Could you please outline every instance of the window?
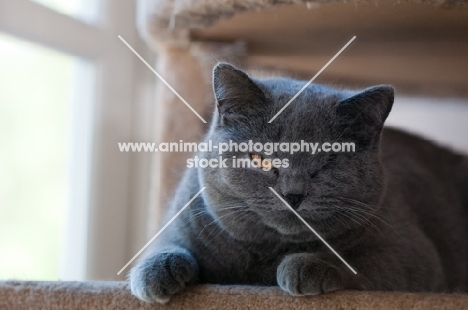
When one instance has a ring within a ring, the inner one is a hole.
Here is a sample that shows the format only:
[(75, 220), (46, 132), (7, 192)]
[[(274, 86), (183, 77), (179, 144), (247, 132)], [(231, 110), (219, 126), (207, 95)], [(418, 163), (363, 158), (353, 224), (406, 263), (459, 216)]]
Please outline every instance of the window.
[(67, 137), (70, 135), (67, 120), (71, 110), (67, 99), (72, 96), (74, 68), (77, 61), (69, 56), (32, 44), (23, 42), (6, 35), (0, 35), (0, 85), (0, 103), (1, 107), (0, 120), (3, 128), (0, 149), (2, 156), (0, 160), (0, 182), (2, 190), (0, 197), (0, 225), (4, 238), (0, 239), (0, 263), (9, 268), (1, 268), (0, 278), (59, 279), (58, 260), (64, 233), (64, 222), (69, 189), (67, 185)]
[(0, 219), (0, 279), (56, 280), (123, 279), (116, 274), (143, 242), (145, 228), (139, 224), (144, 221), (149, 180), (149, 158), (134, 158), (132, 154), (119, 153), (117, 142), (152, 138), (153, 96), (155, 77), (116, 36), (121, 35), (151, 63), (155, 58), (139, 39), (135, 27), (135, 1), (102, 1), (80, 0), (63, 1), (51, 0), (3, 0), (0, 12), (0, 109)]
[(101, 0), (69, 0), (65, 1), (61, 0), (30, 0), (36, 2), (58, 12), (69, 15), (73, 17), (90, 23), (94, 22), (98, 19), (100, 10)]

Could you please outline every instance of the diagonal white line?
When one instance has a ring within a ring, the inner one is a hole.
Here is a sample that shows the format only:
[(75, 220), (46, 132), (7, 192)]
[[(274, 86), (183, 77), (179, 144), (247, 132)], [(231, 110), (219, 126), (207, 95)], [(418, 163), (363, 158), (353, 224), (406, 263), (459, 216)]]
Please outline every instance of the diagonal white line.
[(207, 123), (184, 98), (163, 79), (163, 77), (156, 72), (135, 50), (119, 35), (118, 37), (135, 55), (153, 72), (170, 90), (188, 107), (202, 122)]
[(128, 267), (145, 249), (163, 232), (180, 214), (189, 206), (192, 201), (196, 198), (204, 191), (206, 187), (203, 187), (190, 201), (169, 220), (167, 224), (162, 227), (160, 231), (149, 241), (147, 243), (127, 264), (117, 273), (118, 275)]
[(340, 260), (355, 274), (357, 274), (357, 272), (339, 255), (322, 237), (304, 220), (287, 202), (271, 187), (268, 188), (288, 207), (305, 225), (323, 242)]
[(322, 71), (328, 67), (330, 63), (334, 61), (344, 50), (345, 49), (356, 39), (355, 35), (334, 57), (307, 83), (306, 83), (296, 95), (290, 99), (288, 103), (274, 116), (267, 122), (270, 123), (281, 113), (306, 89), (321, 73)]

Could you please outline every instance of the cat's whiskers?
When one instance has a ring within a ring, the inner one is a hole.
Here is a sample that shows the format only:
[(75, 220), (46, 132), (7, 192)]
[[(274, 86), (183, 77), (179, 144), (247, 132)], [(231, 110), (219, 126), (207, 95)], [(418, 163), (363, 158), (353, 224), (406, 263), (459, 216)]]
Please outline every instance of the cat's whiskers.
[[(246, 207), (242, 206), (237, 206), (239, 207), (231, 207), (219, 208), (216, 210), (234, 209), (236, 209), (235, 210), (222, 215), (215, 218), (209, 223), (203, 227), (203, 228), (197, 236), (198, 239), (206, 229), (210, 226), (216, 223), (219, 223), (220, 220), (225, 217), (239, 213), (243, 213), (246, 211)], [(213, 229), (205, 239), (206, 239), (208, 238), (217, 227), (216, 225)], [(222, 230), (220, 227), (219, 229), (222, 231)], [(205, 242), (207, 240), (203, 241)]]
[(384, 223), (388, 225), (393, 228), (390, 224), (386, 222), (387, 219), (380, 213), (379, 213), (377, 209), (366, 210), (362, 208), (358, 207), (354, 207), (347, 205), (345, 208), (349, 210), (354, 210), (352, 211), (360, 212), (378, 219)]
[(333, 207), (333, 212), (334, 210), (336, 214), (339, 214), (351, 220), (355, 223), (369, 231), (369, 226), (375, 229), (381, 233), (381, 232), (377, 225), (376, 225), (371, 221), (363, 215), (359, 213), (354, 210), (352, 210), (329, 203), (327, 203)]
[[(365, 222), (360, 218), (358, 219), (352, 216), (356, 214), (351, 214), (344, 212), (340, 211), (333, 214), (336, 216), (335, 219), (338, 219), (341, 215), (344, 219), (344, 221), (350, 220), (357, 224), (358, 226), (363, 227), (368, 231), (370, 232), (370, 229), (364, 224), (368, 224)], [(338, 220), (346, 227), (350, 227), (349, 223), (346, 223), (344, 225), (342, 220)]]
[[(364, 214), (372, 217), (379, 220), (380, 221), (384, 224), (385, 224), (389, 227), (401, 238), (402, 238), (398, 231), (395, 228), (395, 227), (388, 223), (382, 214), (379, 213), (377, 208), (376, 208), (370, 205), (367, 205), (363, 203), (362, 207), (366, 206), (369, 207), (373, 207), (369, 210), (367, 210), (360, 208), (349, 206), (343, 207), (339, 207), (335, 205), (333, 205), (337, 208), (343, 208), (341, 209), (352, 211), (352, 212)], [(354, 201), (357, 202), (359, 201)], [(369, 212), (372, 211), (374, 212)]]
[[(382, 214), (381, 209), (383, 209), (386, 207), (378, 207), (368, 204), (364, 203), (360, 201), (349, 198), (341, 197), (336, 197), (336, 200), (337, 199), (344, 203), (349, 204), (354, 204), (356, 210), (361, 211), (365, 211), (369, 213), (369, 215), (379, 217), (379, 220), (384, 221), (384, 220), (388, 220), (384, 214)], [(352, 207), (346, 206), (349, 208), (354, 208)]]
[[(236, 217), (231, 222), (229, 226), (233, 226), (239, 222), (240, 220), (245, 218), (245, 217), (250, 215), (250, 213), (248, 212), (242, 213), (237, 212), (233, 212), (228, 214), (229, 215), (233, 215), (233, 213)], [(215, 225), (211, 231), (206, 238), (205, 237), (204, 243), (207, 244), (214, 241), (215, 239), (219, 237), (224, 230), (225, 229), (219, 229), (219, 231), (217, 235), (213, 238), (211, 240), (207, 240), (216, 229), (217, 228)]]
[[(189, 219), (190, 220), (194, 220), (205, 214), (210, 214), (210, 212), (206, 209), (200, 209), (202, 210), (198, 210), (192, 211), (191, 216)], [(221, 210), (236, 209), (243, 208), (240, 206), (226, 206), (228, 207), (224, 207), (216, 208), (216, 210)]]
[[(245, 218), (251, 214), (248, 212), (247, 212), (239, 214), (239, 213), (234, 214), (238, 217), (233, 219), (229, 226), (233, 226)], [(218, 233), (214, 238), (209, 241), (205, 240), (208, 242), (206, 243), (212, 242), (225, 230), (221, 229), (220, 229)], [(216, 228), (213, 228), (206, 238), (207, 239), (208, 239)]]
[(382, 235), (382, 232), (378, 226), (369, 219), (365, 217), (357, 212), (356, 211), (344, 209), (342, 214), (347, 215), (349, 219), (350, 218), (354, 217), (361, 225), (363, 227), (367, 230), (370, 231), (370, 229), (368, 228), (374, 229)]
[(337, 212), (338, 213), (333, 214), (336, 216), (334, 216), (334, 220), (336, 220), (345, 227), (349, 227), (349, 224), (342, 220), (340, 217), (342, 214), (341, 214)]
[(337, 196), (339, 197), (333, 197), (336, 199), (351, 203), (361, 206), (366, 207), (370, 209), (376, 210), (381, 209), (395, 209), (393, 208), (382, 206), (376, 207), (376, 206), (365, 203), (361, 201), (356, 200), (351, 198), (345, 197), (341, 197)]

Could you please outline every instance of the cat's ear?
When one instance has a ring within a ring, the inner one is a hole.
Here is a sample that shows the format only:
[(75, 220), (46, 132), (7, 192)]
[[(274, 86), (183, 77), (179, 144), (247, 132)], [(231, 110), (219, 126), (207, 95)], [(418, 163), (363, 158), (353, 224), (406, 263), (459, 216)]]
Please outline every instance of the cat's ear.
[(263, 92), (245, 72), (227, 63), (218, 63), (213, 70), (213, 88), (219, 115), (223, 118), (236, 118), (239, 116), (247, 116), (260, 111), (261, 105), (266, 101)]
[(336, 110), (339, 122), (344, 128), (343, 129), (348, 137), (353, 137), (363, 144), (371, 144), (377, 142), (384, 124), (392, 108), (394, 100), (394, 88), (389, 85), (378, 85), (366, 89), (345, 99), (338, 102)]

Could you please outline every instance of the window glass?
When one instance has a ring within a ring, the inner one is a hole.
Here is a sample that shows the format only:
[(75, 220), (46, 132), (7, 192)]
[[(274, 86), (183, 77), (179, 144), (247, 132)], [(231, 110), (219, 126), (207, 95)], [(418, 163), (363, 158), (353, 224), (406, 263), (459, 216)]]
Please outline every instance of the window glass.
[(81, 79), (90, 79), (90, 76), (83, 75), (84, 67), (89, 66), (81, 59), (0, 33), (0, 219), (0, 267), (0, 279), (56, 280), (60, 278), (61, 263), (67, 250), (67, 236), (69, 236), (70, 199), (73, 193), (71, 169), (73, 131), (71, 119), (78, 87)]
[(60, 13), (69, 15), (86, 22), (94, 22), (98, 19), (100, 11), (100, 7), (101, 1), (95, 0), (31, 0), (47, 7)]

